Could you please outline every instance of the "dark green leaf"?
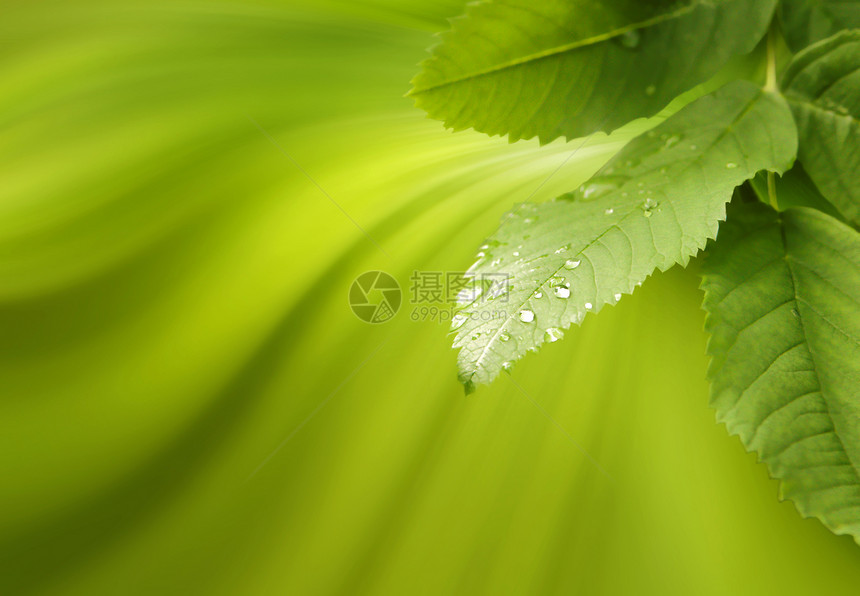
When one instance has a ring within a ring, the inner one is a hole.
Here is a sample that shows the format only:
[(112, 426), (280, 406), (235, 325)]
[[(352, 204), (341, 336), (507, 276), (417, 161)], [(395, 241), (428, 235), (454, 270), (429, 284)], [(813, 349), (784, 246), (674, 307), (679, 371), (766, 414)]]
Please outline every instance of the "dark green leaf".
[(720, 0), (716, 2), (701, 0), (619, 0), (600, 2), (589, 0), (510, 0), (482, 2), (470, 6), (464, 18), (457, 19), (413, 82), (412, 94), (418, 106), (453, 129), (473, 128), (492, 135), (509, 135), (511, 141), (538, 136), (543, 143), (561, 136), (574, 138), (600, 130), (610, 131), (634, 119), (655, 114), (679, 94), (710, 78), (730, 57), (751, 51), (766, 31), (776, 0)]
[[(794, 167), (782, 176), (774, 176), (775, 191), (778, 197), (778, 202), (781, 209), (792, 207), (810, 207), (824, 212), (836, 218), (842, 217), (838, 210), (824, 198), (803, 168), (801, 163), (797, 162)], [(750, 181), (755, 193), (755, 197), (765, 203), (769, 203), (768, 174), (762, 172)]]
[(844, 29), (856, 28), (860, 27), (860, 0), (782, 0), (779, 10), (780, 22), (787, 42), (792, 51), (797, 52), (811, 44), (824, 39)]
[(860, 362), (860, 235), (846, 225), (820, 212), (805, 208), (791, 208), (780, 214), (761, 204), (732, 205), (717, 241), (708, 251), (703, 277), (711, 356), (712, 404), (730, 432), (739, 436), (746, 448), (757, 452), (773, 476), (782, 480), (781, 493), (794, 501), (803, 516), (815, 516), (834, 532), (860, 537)]
[(563, 329), (580, 322), (586, 313), (616, 302), (656, 269), (665, 270), (677, 263), (684, 263), (714, 236), (734, 188), (763, 169), (785, 171), (794, 161), (797, 139), (790, 111), (780, 95), (767, 93), (747, 82), (736, 82), (689, 105), (655, 129), (633, 140), (582, 188), (547, 204), (526, 204), (505, 219), (472, 271), (476, 277), (503, 272), (512, 275), (512, 285), (506, 301), (482, 299), (466, 307), (456, 322), (461, 380), (466, 384), (487, 383), (525, 353), (559, 337)]
[(860, 30), (843, 33), (810, 47), (795, 58), (786, 72), (783, 83), (784, 94), (788, 99), (798, 125), (800, 141), (799, 157), (809, 175), (826, 198), (837, 207), (847, 220), (855, 224), (860, 223)]

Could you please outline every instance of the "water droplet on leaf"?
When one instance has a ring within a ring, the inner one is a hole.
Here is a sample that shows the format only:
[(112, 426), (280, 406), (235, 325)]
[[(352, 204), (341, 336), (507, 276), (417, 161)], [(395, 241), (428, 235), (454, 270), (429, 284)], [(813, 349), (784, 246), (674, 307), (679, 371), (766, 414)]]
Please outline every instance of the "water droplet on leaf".
[(646, 217), (650, 217), (654, 211), (660, 204), (650, 198), (648, 198), (642, 203), (641, 207), (645, 216)]
[(548, 328), (545, 333), (545, 340), (549, 343), (553, 343), (563, 338), (564, 334), (562, 330), (557, 328)]
[(595, 200), (604, 196), (620, 188), (628, 179), (622, 176), (607, 176), (596, 177), (579, 187), (575, 193), (574, 199), (585, 202)]
[(527, 323), (534, 321), (535, 315), (533, 311), (529, 310), (522, 310), (519, 314), (520, 320)]
[(625, 32), (616, 38), (619, 44), (623, 47), (629, 49), (635, 49), (639, 46), (641, 39), (641, 33), (637, 30), (633, 29)]

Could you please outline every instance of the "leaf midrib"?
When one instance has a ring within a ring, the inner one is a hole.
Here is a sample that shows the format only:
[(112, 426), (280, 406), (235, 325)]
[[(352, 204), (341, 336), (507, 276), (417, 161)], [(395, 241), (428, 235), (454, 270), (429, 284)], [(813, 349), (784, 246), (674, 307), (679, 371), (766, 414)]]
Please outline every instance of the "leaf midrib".
[[(766, 95), (763, 89), (759, 89), (756, 93), (726, 128), (705, 148), (701, 152), (698, 158), (686, 166), (681, 172), (682, 173), (700, 161), (712, 148), (729, 134), (739, 121), (748, 115), (759, 100)], [(508, 316), (504, 322), (493, 334), (485, 344), (475, 362), (475, 369), (469, 376), (470, 382), (478, 372), (484, 359), (487, 355), (491, 347), (510, 322), (514, 320), (515, 316)], [(638, 204), (631, 204), (631, 210), (626, 213), (615, 223), (589, 242), (576, 252), (574, 256), (583, 257), (583, 253), (587, 250), (613, 229), (617, 228), (623, 232), (618, 226), (639, 209)], [(551, 278), (555, 276), (564, 268), (564, 263), (556, 269), (526, 298), (512, 312), (517, 312), (523, 308), (537, 291), (545, 285)]]
[(697, 0), (689, 5), (676, 10), (669, 12), (604, 33), (537, 52), (458, 77), (423, 87), (415, 87), (406, 94), (410, 97), (499, 72), (522, 65), (567, 53), (585, 47), (610, 40), (630, 32), (650, 27), (676, 18), (701, 6), (704, 0)]

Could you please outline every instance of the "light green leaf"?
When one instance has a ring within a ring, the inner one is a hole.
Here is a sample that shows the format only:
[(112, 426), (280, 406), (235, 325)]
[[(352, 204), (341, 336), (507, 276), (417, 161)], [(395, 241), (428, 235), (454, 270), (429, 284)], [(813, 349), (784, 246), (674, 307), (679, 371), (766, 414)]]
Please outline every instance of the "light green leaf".
[(814, 45), (797, 56), (790, 65), (784, 77), (783, 88), (797, 121), (801, 143), (799, 157), (809, 175), (823, 194), (851, 223), (860, 224), (860, 31), (849, 31)]
[(789, 46), (794, 52), (798, 52), (811, 44), (824, 39), (842, 30), (860, 27), (860, 0), (782, 0), (779, 10), (780, 21), (784, 35)]
[(763, 169), (785, 171), (794, 160), (797, 141), (790, 111), (782, 97), (763, 91), (749, 83), (737, 81), (690, 104), (656, 128), (633, 140), (586, 184), (576, 192), (542, 205), (527, 204), (507, 216), (471, 272), (477, 279), (505, 272), (512, 277), (508, 295), (490, 300), (486, 295), (462, 310), (455, 323), (461, 381), (468, 387), (488, 382), (526, 352), (561, 336), (561, 330), (581, 321), (586, 313), (615, 302), (657, 269), (663, 270), (688, 260), (714, 236), (734, 188)]
[(727, 222), (721, 226), (718, 241), (709, 249), (703, 276), (711, 356), (712, 402), (719, 419), (768, 465), (771, 475), (782, 480), (782, 496), (792, 499), (803, 516), (817, 516), (832, 532), (860, 537), (860, 361), (860, 235), (840, 221), (810, 208), (791, 208), (780, 214), (761, 204), (731, 205)]
[(655, 114), (679, 94), (710, 78), (730, 57), (751, 51), (765, 32), (775, 7), (775, 0), (720, 0), (716, 2), (703, 0), (617, 0), (597, 3), (592, 0), (512, 0), (481, 2), (470, 6), (465, 16), (455, 21), (412, 84), (416, 105), (455, 130), (470, 128), (493, 135), (509, 135), (511, 141), (538, 136), (543, 143), (559, 137), (576, 138), (599, 130), (611, 131), (635, 119)]

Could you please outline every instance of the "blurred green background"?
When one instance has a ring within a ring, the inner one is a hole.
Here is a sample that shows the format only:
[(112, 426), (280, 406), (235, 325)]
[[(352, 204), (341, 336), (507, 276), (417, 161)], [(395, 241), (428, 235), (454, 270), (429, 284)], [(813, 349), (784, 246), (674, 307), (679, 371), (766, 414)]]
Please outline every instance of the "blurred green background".
[[(652, 279), (633, 295), (519, 365), (511, 375), (464, 398), (445, 324), (410, 321), (408, 303), (393, 322), (371, 327), (354, 318), (346, 301), (350, 281), (366, 270), (385, 269), (407, 286), (412, 270), (460, 271), (513, 202), (548, 199), (581, 183), (644, 124), (580, 144), (509, 143), (470, 132), (450, 134), (403, 98), (433, 36), (465, 3), (453, 0), (123, 0), (0, 0), (0, 594), (97, 595), (178, 594), (856, 594), (860, 578), (860, 549), (779, 502), (776, 483), (715, 420), (707, 404), (705, 343), (695, 274), (676, 270)], [(381, 251), (327, 198), (326, 193), (381, 245)]]

